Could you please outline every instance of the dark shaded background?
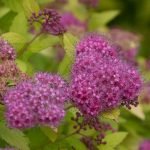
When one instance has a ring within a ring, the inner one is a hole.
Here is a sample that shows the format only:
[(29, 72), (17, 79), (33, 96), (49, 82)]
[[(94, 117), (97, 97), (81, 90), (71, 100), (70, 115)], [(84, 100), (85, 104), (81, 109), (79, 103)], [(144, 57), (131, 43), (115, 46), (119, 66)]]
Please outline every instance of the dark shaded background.
[(142, 43), (139, 54), (145, 57), (150, 58), (150, 0), (101, 0), (100, 5), (100, 10), (117, 9), (119, 9), (121, 12), (119, 16), (117, 17), (109, 24), (110, 26), (121, 27), (130, 31), (136, 32), (141, 34), (143, 39), (142, 38)]

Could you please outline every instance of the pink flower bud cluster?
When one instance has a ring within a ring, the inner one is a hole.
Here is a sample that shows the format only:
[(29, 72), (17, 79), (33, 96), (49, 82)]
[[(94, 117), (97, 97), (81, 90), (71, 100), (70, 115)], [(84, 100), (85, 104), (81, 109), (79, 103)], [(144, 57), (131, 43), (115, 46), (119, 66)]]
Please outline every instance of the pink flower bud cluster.
[(39, 11), (39, 13), (38, 14), (34, 13), (32, 15), (29, 20), (29, 22), (31, 26), (31, 28), (34, 28), (34, 23), (36, 23), (36, 22), (41, 24), (41, 30), (45, 32), (47, 32), (53, 35), (63, 35), (61, 34), (65, 33), (66, 30), (61, 22), (61, 17), (55, 10), (51, 9), (46, 9)]
[(8, 42), (1, 38), (0, 39), (0, 58), (1, 60), (0, 61), (5, 60), (14, 60), (16, 58), (16, 54), (14, 49)]
[(3, 96), (9, 87), (10, 86), (17, 84), (20, 80), (23, 80), (27, 78), (27, 76), (19, 70), (15, 62), (16, 55), (15, 50), (8, 42), (1, 38), (0, 39), (0, 101), (2, 101), (3, 97)]

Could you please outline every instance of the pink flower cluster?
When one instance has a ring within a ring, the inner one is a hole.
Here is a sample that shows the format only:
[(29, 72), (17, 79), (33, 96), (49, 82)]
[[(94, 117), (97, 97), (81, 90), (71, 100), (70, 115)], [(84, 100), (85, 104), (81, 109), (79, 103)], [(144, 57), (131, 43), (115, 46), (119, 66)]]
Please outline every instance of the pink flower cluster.
[(61, 17), (55, 10), (51, 9), (43, 9), (45, 10), (41, 10), (38, 14), (34, 13), (32, 15), (29, 20), (30, 26), (31, 24), (31, 29), (34, 29), (34, 23), (36, 22), (41, 24), (41, 30), (49, 33), (53, 35), (59, 35), (63, 34), (66, 30), (61, 22)]
[(142, 83), (140, 76), (137, 70), (132, 67), (123, 61), (117, 56), (117, 52), (114, 45), (110, 44), (108, 40), (102, 36), (98, 35), (90, 35), (83, 39), (77, 46), (77, 55), (74, 66), (72, 71), (71, 92), (71, 98), (75, 105), (80, 109), (83, 114), (91, 116), (96, 116), (100, 113), (114, 108), (119, 106), (122, 104), (130, 108), (130, 104), (136, 106), (138, 103), (137, 98), (141, 89)]
[(0, 39), (0, 59), (3, 60), (14, 60), (16, 58), (16, 54), (14, 48), (5, 40), (1, 38)]
[(6, 94), (4, 98), (4, 100), (6, 107), (6, 118), (10, 127), (17, 128), (28, 128), (32, 127), (36, 125), (46, 125), (54, 127), (57, 126), (64, 116), (65, 115), (64, 106), (64, 102), (67, 98), (67, 86), (65, 82), (57, 75), (53, 75), (46, 73), (39, 73), (37, 74), (36, 74), (33, 80), (22, 82), (15, 87), (9, 90)]
[(0, 39), (0, 101), (3, 101), (3, 97), (5, 93), (9, 88), (9, 84), (11, 84), (15, 85), (17, 83), (21, 80), (23, 80), (27, 78), (27, 76), (19, 70), (15, 62), (16, 56), (15, 49), (5, 40), (1, 38)]

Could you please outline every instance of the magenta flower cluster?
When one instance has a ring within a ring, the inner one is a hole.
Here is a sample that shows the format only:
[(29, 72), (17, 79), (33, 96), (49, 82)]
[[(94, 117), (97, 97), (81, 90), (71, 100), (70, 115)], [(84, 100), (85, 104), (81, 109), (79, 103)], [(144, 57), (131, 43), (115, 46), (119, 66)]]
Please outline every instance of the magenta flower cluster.
[(65, 82), (57, 75), (53, 75), (46, 73), (39, 73), (37, 74), (36, 74), (33, 80), (29, 80), (24, 82), (22, 82), (15, 87), (9, 90), (6, 94), (4, 98), (4, 100), (6, 107), (6, 116), (9, 126), (15, 128), (28, 128), (33, 127), (36, 125), (47, 125), (53, 127), (57, 126), (64, 116), (65, 115), (64, 106), (64, 102), (67, 98), (66, 89), (67, 91), (67, 86)]
[(32, 29), (34, 28), (34, 24), (35, 22), (40, 23), (42, 27), (41, 30), (45, 32), (47, 32), (53, 35), (59, 35), (63, 34), (66, 30), (61, 22), (61, 17), (55, 10), (51, 9), (46, 9), (39, 11), (39, 13), (38, 14), (34, 13), (32, 15), (29, 20), (29, 24), (30, 23)]
[(77, 55), (74, 66), (72, 71), (71, 92), (71, 98), (75, 105), (80, 109), (83, 114), (91, 116), (96, 116), (100, 113), (114, 108), (119, 106), (122, 104), (128, 107), (129, 109), (131, 105), (136, 106), (138, 104), (137, 100), (142, 84), (142, 82), (138, 71), (120, 59), (118, 55), (114, 45), (110, 44), (108, 40), (102, 36), (98, 35), (89, 35), (79, 42), (77, 46)]
[(79, 2), (83, 4), (87, 7), (90, 8), (94, 8), (98, 6), (99, 4), (99, 0), (79, 0)]
[(16, 58), (16, 54), (14, 48), (5, 40), (1, 38), (0, 39), (0, 59), (3, 60), (14, 60)]
[(9, 88), (9, 84), (13, 84), (14, 85), (18, 83), (18, 82), (22, 80), (27, 79), (27, 76), (23, 73), (20, 71), (15, 62), (16, 55), (15, 50), (7, 41), (1, 38), (0, 39), (0, 101), (3, 101), (3, 97), (6, 92)]
[(150, 148), (150, 140), (146, 140), (142, 142), (140, 146), (139, 150), (149, 150)]

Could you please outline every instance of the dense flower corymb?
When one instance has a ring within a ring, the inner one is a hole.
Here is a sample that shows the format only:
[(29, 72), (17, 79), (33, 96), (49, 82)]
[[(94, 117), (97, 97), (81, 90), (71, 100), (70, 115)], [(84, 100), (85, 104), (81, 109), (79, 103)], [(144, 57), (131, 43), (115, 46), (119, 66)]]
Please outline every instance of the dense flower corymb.
[(55, 10), (51, 9), (43, 9), (45, 10), (41, 10), (38, 14), (34, 13), (32, 15), (29, 20), (29, 22), (32, 28), (33, 28), (33, 24), (36, 22), (41, 24), (42, 28), (41, 30), (49, 33), (53, 35), (60, 35), (64, 33), (66, 31), (64, 27), (61, 22), (61, 17)]
[(30, 81), (22, 82), (15, 87), (8, 91), (6, 95), (5, 96), (4, 101), (6, 105), (6, 111), (7, 109), (6, 116), (7, 120), (10, 126), (16, 128), (29, 128), (34, 126), (38, 124), (42, 124), (52, 126), (57, 126), (64, 116), (65, 115), (64, 106), (64, 101), (67, 99), (66, 84), (59, 76), (55, 75), (51, 75), (47, 73), (38, 73), (38, 75), (37, 73), (32, 81)]
[(2, 63), (0, 65), (0, 100), (1, 102), (3, 98), (2, 98), (7, 90), (12, 86), (17, 84), (19, 82), (27, 79), (28, 78), (26, 74), (21, 72), (17, 67), (14, 61), (12, 60), (4, 60), (6, 61), (2, 61)]
[(14, 48), (6, 41), (0, 37), (0, 59), (3, 60), (14, 60), (16, 58), (16, 54)]
[[(116, 49), (111, 49), (103, 53), (101, 44), (97, 45), (98, 53), (95, 49), (95, 43), (91, 42), (90, 48), (86, 47), (86, 51), (77, 55), (73, 68), (72, 72), (71, 91), (71, 99), (80, 109), (83, 114), (93, 116), (97, 116), (101, 112), (106, 111), (121, 105), (122, 104), (129, 108), (131, 104), (135, 106), (138, 105), (137, 98), (141, 89), (142, 83), (139, 73), (132, 67), (126, 63), (122, 61), (119, 57), (115, 57), (111, 55), (111, 50), (113, 51)], [(82, 51), (84, 51), (83, 47), (80, 43), (80, 47), (82, 47)], [(109, 44), (106, 46), (109, 47)]]

